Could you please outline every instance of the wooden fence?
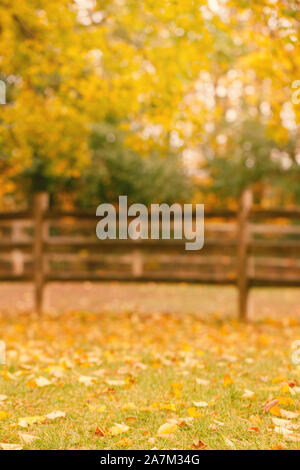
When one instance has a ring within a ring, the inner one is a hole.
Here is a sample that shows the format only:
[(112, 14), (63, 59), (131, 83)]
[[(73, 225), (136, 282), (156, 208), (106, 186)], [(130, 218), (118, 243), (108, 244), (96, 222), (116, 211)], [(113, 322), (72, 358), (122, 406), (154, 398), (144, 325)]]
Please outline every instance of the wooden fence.
[(225, 284), (236, 284), (239, 292), (239, 310), (241, 319), (246, 319), (249, 288), (253, 286), (300, 286), (300, 210), (251, 210), (251, 193), (246, 190), (242, 196), (238, 212), (228, 211), (205, 212), (205, 237), (204, 248), (199, 251), (185, 251), (185, 240), (98, 240), (95, 231), (99, 219), (93, 214), (78, 212), (54, 212), (48, 209), (47, 194), (35, 194), (33, 211), (18, 213), (0, 213), (0, 281), (33, 281), (35, 286), (35, 307), (38, 312), (42, 311), (43, 289), (46, 282), (55, 281), (102, 281), (107, 280), (136, 281), (187, 282)]

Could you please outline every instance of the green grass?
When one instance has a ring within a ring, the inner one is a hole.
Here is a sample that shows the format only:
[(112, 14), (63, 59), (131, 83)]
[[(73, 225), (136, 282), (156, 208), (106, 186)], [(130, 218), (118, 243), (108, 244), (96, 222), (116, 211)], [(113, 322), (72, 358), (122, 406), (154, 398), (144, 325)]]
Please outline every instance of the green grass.
[[(271, 412), (263, 413), (263, 406), (266, 401), (279, 396), (290, 397), (294, 403), (278, 406), (282, 409), (298, 412), (300, 395), (297, 388), (300, 377), (300, 368), (291, 362), (291, 343), (300, 337), (300, 326), (293, 321), (261, 323), (246, 325), (215, 320), (204, 322), (194, 315), (174, 316), (166, 314), (140, 315), (130, 312), (122, 315), (105, 314), (95, 315), (84, 313), (65, 314), (58, 317), (47, 315), (41, 320), (25, 315), (1, 320), (1, 338), (7, 342), (7, 364), (0, 369), (0, 394), (6, 394), (7, 398), (0, 406), (0, 410), (10, 414), (6, 419), (0, 419), (0, 442), (20, 444), (27, 449), (191, 449), (195, 441), (203, 441), (208, 449), (269, 449), (279, 446), (289, 449), (300, 449), (300, 441), (290, 441), (274, 431)], [(208, 407), (197, 409), (202, 416), (191, 419), (188, 424), (178, 425), (176, 431), (165, 438), (157, 437), (158, 428), (169, 420), (188, 417), (194, 402), (205, 401)], [(46, 414), (56, 410), (64, 411), (67, 416), (51, 421), (33, 424), (24, 429), (17, 425), (19, 418)], [(126, 424), (130, 429), (123, 434), (111, 436), (108, 429), (115, 423)], [(41, 375), (54, 383), (43, 387), (30, 387), (31, 380)], [(287, 381), (294, 384), (297, 391), (295, 395), (282, 395), (283, 383)], [(19, 431), (38, 437), (30, 444), (21, 443)], [(49, 366), (63, 366), (61, 378), (51, 376)], [(81, 375), (94, 377), (95, 383), (89, 386), (79, 382)], [(242, 398), (245, 388), (254, 391), (256, 395), (253, 400)], [(224, 375), (229, 375), (234, 383), (223, 387)], [(195, 378), (207, 379), (210, 385), (198, 385)], [(125, 385), (109, 385), (109, 380), (123, 380)], [(97, 426), (104, 430), (104, 436), (95, 433)], [(134, 403), (134, 408), (126, 408), (127, 403)], [(295, 417), (291, 422), (299, 423), (300, 419)]]

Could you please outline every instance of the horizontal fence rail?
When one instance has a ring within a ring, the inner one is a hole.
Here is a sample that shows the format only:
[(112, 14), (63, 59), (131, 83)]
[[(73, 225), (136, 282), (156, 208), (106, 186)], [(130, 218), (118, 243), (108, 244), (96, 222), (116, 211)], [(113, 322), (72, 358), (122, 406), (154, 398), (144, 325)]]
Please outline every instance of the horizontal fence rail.
[(197, 251), (185, 251), (185, 240), (99, 240), (96, 236), (96, 224), (100, 219), (94, 214), (79, 212), (55, 212), (47, 209), (47, 195), (43, 193), (36, 194), (32, 212), (0, 213), (0, 281), (35, 281), (35, 304), (37, 312), (42, 310), (43, 288), (48, 281), (102, 281), (106, 280), (135, 281), (187, 282), (225, 284), (236, 284), (239, 290), (239, 310), (241, 319), (246, 318), (249, 287), (255, 286), (300, 286), (300, 210), (251, 210), (251, 192), (245, 191), (241, 198), (239, 211), (215, 211), (205, 212), (205, 238), (203, 250)]

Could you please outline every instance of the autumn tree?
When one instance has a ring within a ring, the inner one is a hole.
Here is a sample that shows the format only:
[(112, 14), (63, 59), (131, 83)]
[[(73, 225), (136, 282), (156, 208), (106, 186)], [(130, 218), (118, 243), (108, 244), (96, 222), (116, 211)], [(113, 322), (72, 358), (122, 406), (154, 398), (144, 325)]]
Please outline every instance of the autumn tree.
[(211, 191), (228, 186), (228, 194), (237, 194), (244, 185), (266, 182), (275, 175), (281, 183), (287, 177), (296, 182), (299, 172), (299, 146), (298, 127), (300, 107), (292, 104), (292, 83), (300, 78), (299, 47), (299, 4), (294, 0), (261, 1), (215, 0), (178, 0), (133, 2), (129, 0), (53, 0), (23, 0), (15, 1), (1, 0), (0, 7), (1, 76), (8, 85), (8, 105), (1, 107), (1, 171), (23, 177), (35, 188), (49, 188), (65, 177), (77, 179), (91, 163), (90, 134), (95, 125), (109, 123), (113, 115), (117, 131), (124, 134), (123, 147), (141, 156), (180, 154), (184, 161), (195, 160), (207, 187), (212, 182)]

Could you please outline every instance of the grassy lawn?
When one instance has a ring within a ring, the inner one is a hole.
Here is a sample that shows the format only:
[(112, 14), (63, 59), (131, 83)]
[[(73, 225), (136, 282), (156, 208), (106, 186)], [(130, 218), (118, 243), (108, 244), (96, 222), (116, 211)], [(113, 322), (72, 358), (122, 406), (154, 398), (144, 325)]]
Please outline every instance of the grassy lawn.
[[(218, 449), (300, 449), (300, 435), (297, 430), (300, 420), (298, 416), (300, 399), (300, 366), (293, 365), (291, 358), (291, 343), (300, 338), (300, 324), (291, 318), (244, 325), (228, 321), (223, 323), (216, 318), (206, 323), (195, 315), (148, 314), (124, 313), (117, 315), (110, 312), (97, 315), (84, 312), (75, 312), (58, 316), (46, 315), (40, 320), (26, 314), (1, 318), (1, 338), (7, 343), (7, 364), (0, 367), (0, 443), (5, 444), (16, 444), (26, 449), (191, 449), (195, 448)], [(273, 406), (263, 406), (274, 399)]]

